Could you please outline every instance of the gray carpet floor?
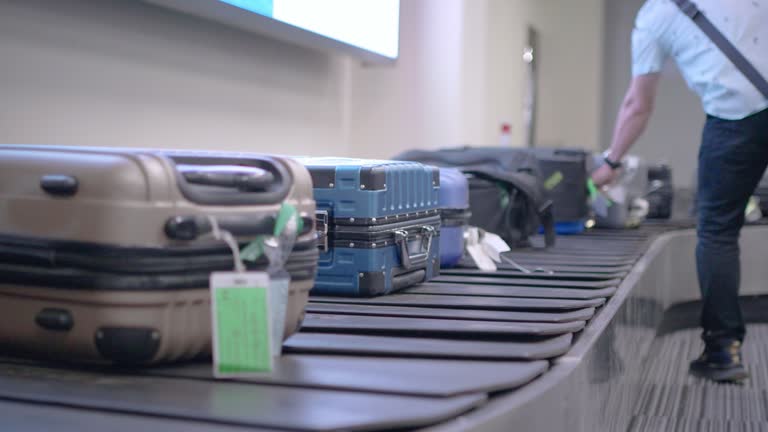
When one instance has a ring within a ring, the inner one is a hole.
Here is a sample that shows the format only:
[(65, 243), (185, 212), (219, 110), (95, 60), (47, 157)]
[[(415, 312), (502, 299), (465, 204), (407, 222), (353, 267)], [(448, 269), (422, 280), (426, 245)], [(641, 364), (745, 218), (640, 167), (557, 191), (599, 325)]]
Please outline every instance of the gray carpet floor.
[(641, 384), (639, 399), (633, 411), (629, 432), (671, 431), (751, 432), (768, 431), (768, 324), (750, 324), (743, 349), (743, 356), (752, 377), (742, 384), (718, 384), (690, 376), (687, 371), (689, 361), (701, 354), (702, 344), (699, 338), (700, 330), (694, 329), (682, 330), (660, 336), (655, 339), (650, 350), (654, 355), (646, 359), (638, 377)]

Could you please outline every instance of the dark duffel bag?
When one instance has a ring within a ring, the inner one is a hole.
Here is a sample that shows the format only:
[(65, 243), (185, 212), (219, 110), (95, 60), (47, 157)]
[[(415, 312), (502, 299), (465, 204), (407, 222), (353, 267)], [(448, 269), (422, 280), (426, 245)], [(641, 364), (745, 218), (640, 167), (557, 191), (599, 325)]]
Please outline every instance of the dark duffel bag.
[(539, 230), (540, 225), (544, 227), (546, 245), (550, 246), (555, 244), (554, 220), (552, 210), (552, 203), (544, 187), (537, 158), (530, 150), (494, 147), (465, 147), (432, 151), (417, 150), (405, 152), (393, 158), (397, 160), (409, 160), (437, 166), (458, 168), (466, 174), (469, 180), (471, 217), (469, 224), (500, 235), (512, 247), (525, 247), (530, 245), (529, 237)]

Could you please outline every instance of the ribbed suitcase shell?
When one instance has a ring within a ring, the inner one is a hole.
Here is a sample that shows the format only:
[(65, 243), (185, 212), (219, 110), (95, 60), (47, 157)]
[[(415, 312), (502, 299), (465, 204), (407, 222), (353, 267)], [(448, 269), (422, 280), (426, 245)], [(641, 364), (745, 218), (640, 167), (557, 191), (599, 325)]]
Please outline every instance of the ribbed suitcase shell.
[(319, 208), (332, 207), (334, 219), (385, 218), (434, 210), (438, 208), (439, 198), (439, 169), (412, 162), (386, 161), (348, 158), (310, 157), (296, 159), (310, 170), (314, 186), (314, 196)]
[[(167, 290), (154, 287), (164, 285), (164, 274), (141, 274), (139, 269), (125, 269), (126, 274), (63, 266), (56, 263), (56, 253), (65, 245), (68, 250), (83, 252), (104, 250), (110, 253), (94, 255), (94, 263), (104, 261), (116, 265), (108, 254), (179, 254), (190, 248), (226, 250), (222, 243), (205, 237), (192, 240), (170, 238), (166, 230), (169, 220), (179, 216), (199, 217), (210, 215), (224, 221), (233, 217), (247, 221), (276, 213), (284, 201), (294, 205), (309, 227), (296, 243), (316, 245), (313, 222), (315, 209), (309, 172), (291, 159), (236, 153), (40, 146), (0, 145), (0, 245), (5, 245), (6, 260), (0, 260), (0, 343), (5, 349), (71, 361), (147, 364), (187, 359), (210, 353), (210, 297), (206, 279), (197, 286), (168, 286)], [(253, 198), (238, 203), (238, 192), (213, 188), (183, 188), (177, 164), (202, 163), (247, 164), (260, 159), (282, 179), (279, 193), (268, 194), (266, 202)], [(298, 330), (313, 281), (316, 252), (312, 248), (304, 251), (303, 278), (291, 282), (284, 338)], [(51, 245), (51, 251), (37, 258), (43, 265), (7, 265), (15, 250), (35, 250), (34, 244)], [(35, 272), (60, 274), (67, 285), (22, 283), (18, 280), (35, 280)], [(236, 238), (244, 243), (255, 237), (242, 234)], [(206, 196), (207, 204), (195, 200), (193, 195)], [(185, 281), (185, 274), (173, 275), (173, 280)], [(12, 249), (16, 241), (26, 245), (23, 249)], [(232, 264), (226, 260), (221, 270), (231, 270)], [(78, 277), (82, 277), (84, 286), (77, 287)], [(69, 179), (71, 186), (56, 180)], [(198, 275), (193, 266), (188, 273)], [(186, 277), (196, 283), (201, 278)]]
[(469, 185), (465, 176), (460, 170), (451, 168), (440, 168), (440, 190), (439, 199), (442, 215), (442, 223), (440, 237), (440, 249), (441, 267), (454, 267), (463, 257), (465, 244), (464, 233), (469, 221), (471, 214), (469, 210)]

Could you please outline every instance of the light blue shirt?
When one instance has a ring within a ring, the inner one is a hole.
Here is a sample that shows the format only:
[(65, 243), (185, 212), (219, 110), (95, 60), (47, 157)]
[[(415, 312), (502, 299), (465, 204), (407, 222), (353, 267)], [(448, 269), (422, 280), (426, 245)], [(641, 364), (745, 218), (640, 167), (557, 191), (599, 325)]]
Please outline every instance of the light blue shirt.
[[(707, 114), (729, 120), (741, 119), (768, 108), (768, 101), (754, 86), (722, 53), (696, 25), (690, 18), (685, 16), (671, 0), (647, 0), (637, 15), (635, 28), (632, 36), (633, 76), (660, 72), (669, 57), (674, 59), (690, 88), (700, 96), (704, 110)], [(762, 74), (768, 79), (768, 0), (694, 0), (698, 7)]]

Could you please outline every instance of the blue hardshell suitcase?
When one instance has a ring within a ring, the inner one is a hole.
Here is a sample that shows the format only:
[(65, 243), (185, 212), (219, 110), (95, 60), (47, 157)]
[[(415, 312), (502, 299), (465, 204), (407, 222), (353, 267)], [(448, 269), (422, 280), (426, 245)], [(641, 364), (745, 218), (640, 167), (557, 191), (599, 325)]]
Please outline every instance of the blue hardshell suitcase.
[(469, 208), (469, 186), (467, 178), (460, 170), (452, 168), (440, 168), (440, 187), (439, 200), (441, 212), (440, 253), (441, 267), (447, 268), (455, 266), (463, 257), (465, 245), (464, 233), (472, 213)]
[(317, 218), (321, 248), (317, 279), (311, 294), (357, 296), (371, 296), (385, 294), (431, 279), (439, 274), (440, 209), (439, 205), (440, 176), (437, 168), (413, 162), (383, 161), (341, 158), (308, 158), (297, 158), (307, 167), (312, 176), (318, 211)]

